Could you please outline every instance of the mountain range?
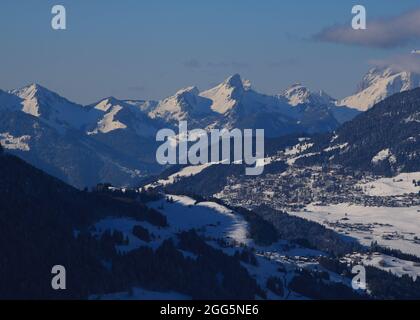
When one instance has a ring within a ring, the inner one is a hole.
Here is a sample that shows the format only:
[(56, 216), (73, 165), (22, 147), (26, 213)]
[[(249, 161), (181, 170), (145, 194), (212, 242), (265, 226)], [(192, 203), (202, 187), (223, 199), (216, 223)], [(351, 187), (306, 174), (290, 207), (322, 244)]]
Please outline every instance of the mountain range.
[(147, 175), (159, 173), (164, 169), (156, 164), (155, 153), (157, 146), (155, 139), (156, 132), (162, 128), (176, 128), (180, 120), (186, 120), (190, 129), (199, 128), (210, 129), (214, 128), (265, 129), (266, 137), (273, 138), (296, 133), (306, 133), (310, 134), (331, 132), (380, 100), (397, 92), (407, 90), (418, 85), (418, 75), (407, 72), (398, 72), (387, 69), (371, 69), (364, 78), (356, 95), (338, 101), (324, 92), (313, 92), (300, 84), (295, 84), (280, 94), (268, 95), (257, 92), (248, 81), (235, 74), (210, 90), (201, 91), (196, 87), (190, 87), (179, 90), (176, 94), (160, 101), (122, 100), (110, 97), (86, 106), (74, 103), (37, 84), (6, 92), (0, 90), (0, 141), (4, 148), (17, 155), (39, 168), (79, 188), (105, 182), (123, 186), (135, 185)]
[[(285, 177), (280, 175), (288, 171), (292, 176), (300, 172), (314, 168), (322, 168), (328, 172), (336, 170), (342, 170), (353, 176), (377, 176), (394, 177), (400, 174), (420, 172), (420, 87), (412, 90), (396, 94), (375, 105), (370, 109), (344, 124), (332, 132), (322, 133), (311, 135), (292, 135), (267, 140), (265, 154), (265, 163), (264, 174), (258, 177), (258, 185), (272, 185), (273, 174), (279, 176), (275, 178), (278, 182)], [(222, 194), (225, 187), (233, 184), (235, 188), (240, 188), (246, 179), (243, 168), (239, 165), (210, 164), (206, 166), (189, 166), (163, 172), (157, 179), (149, 180), (145, 188), (154, 188), (163, 189), (171, 193), (189, 193), (209, 197)], [(330, 188), (338, 188), (341, 184), (335, 181), (336, 185)]]

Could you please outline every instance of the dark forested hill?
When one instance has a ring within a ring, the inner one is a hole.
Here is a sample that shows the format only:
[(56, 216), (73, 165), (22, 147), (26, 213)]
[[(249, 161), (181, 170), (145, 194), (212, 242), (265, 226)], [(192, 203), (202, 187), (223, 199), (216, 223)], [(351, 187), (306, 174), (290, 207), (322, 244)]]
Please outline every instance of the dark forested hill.
[[(165, 215), (145, 205), (139, 198), (112, 194), (97, 191), (91, 192), (77, 190), (31, 166), (18, 158), (4, 153), (0, 149), (0, 299), (85, 299), (94, 294), (103, 294), (129, 291), (135, 286), (155, 290), (179, 292), (193, 298), (253, 299), (257, 294), (264, 296), (256, 282), (241, 265), (239, 260), (209, 246), (191, 231), (190, 237), (195, 237), (195, 243), (202, 242), (194, 251), (201, 257), (196, 260), (185, 258), (171, 238), (164, 241), (154, 250), (146, 245), (150, 237), (155, 237), (140, 225), (158, 228), (167, 228), (167, 221)], [(138, 224), (133, 230), (136, 236), (144, 240), (145, 245), (125, 253), (116, 250), (118, 245), (127, 245), (129, 241), (120, 231), (108, 231), (99, 236), (95, 233), (94, 223), (110, 217), (115, 218), (128, 219)], [(62, 291), (54, 291), (51, 286), (52, 268), (55, 264), (66, 267), (66, 277), (67, 289)], [(182, 234), (173, 234), (173, 238), (182, 240)], [(216, 281), (217, 277), (224, 277), (230, 281)]]
[[(141, 220), (155, 221), (164, 220), (164, 217), (154, 217), (160, 214), (151, 211), (139, 203), (128, 203), (77, 190), (31, 166), (18, 158), (4, 153), (0, 152), (0, 251), (0, 273), (2, 277), (0, 284), (0, 297), (9, 298), (25, 297), (36, 298), (71, 298), (86, 297), (89, 291), (101, 289), (102, 268), (99, 263), (98, 243), (88, 237), (74, 237), (75, 230), (86, 230), (89, 225), (101, 217), (109, 215), (126, 215)], [(56, 292), (51, 289), (51, 268), (55, 265), (67, 266), (69, 288), (64, 293)]]
[(336, 130), (335, 134), (322, 135), (313, 139), (315, 145), (306, 152), (316, 155), (299, 159), (297, 163), (304, 165), (319, 163), (325, 163), (338, 164), (356, 169), (371, 171), (375, 173), (390, 175), (399, 172), (407, 172), (420, 171), (420, 88), (396, 94), (379, 103), (372, 108)]

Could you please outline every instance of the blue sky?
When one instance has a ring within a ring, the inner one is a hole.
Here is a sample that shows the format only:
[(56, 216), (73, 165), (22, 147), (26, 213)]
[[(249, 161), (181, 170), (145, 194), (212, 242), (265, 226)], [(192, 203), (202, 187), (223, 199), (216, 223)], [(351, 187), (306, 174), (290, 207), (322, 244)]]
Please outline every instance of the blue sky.
[[(373, 60), (382, 61), (420, 48), (420, 37), (413, 36), (409, 42), (388, 47), (379, 47), (313, 39), (315, 35), (332, 26), (350, 25), (352, 5), (361, 4), (367, 8), (368, 21), (387, 18), (420, 9), (419, 0), (394, 1), (390, 0), (354, 1), (340, 0), (296, 0), (292, 1), (266, 0), (122, 0), (74, 0), (64, 1), (2, 0), (0, 4), (0, 62), (0, 88), (5, 90), (37, 82), (79, 103), (91, 103), (103, 97), (112, 95), (121, 98), (159, 99), (172, 94), (182, 87), (196, 85), (203, 91), (234, 73), (240, 73), (243, 77), (251, 80), (255, 88), (266, 93), (279, 93), (292, 83), (301, 82), (314, 90), (323, 89), (336, 97), (342, 97), (351, 93)], [(67, 31), (55, 31), (50, 27), (51, 9), (54, 4), (64, 4), (67, 10)]]

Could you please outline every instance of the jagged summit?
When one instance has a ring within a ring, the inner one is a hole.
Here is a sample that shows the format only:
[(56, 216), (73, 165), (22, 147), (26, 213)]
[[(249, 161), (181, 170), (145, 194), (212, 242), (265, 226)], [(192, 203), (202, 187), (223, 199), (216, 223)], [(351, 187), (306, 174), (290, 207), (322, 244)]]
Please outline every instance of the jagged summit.
[(70, 101), (56, 93), (38, 84), (34, 83), (21, 88), (9, 91), (9, 93), (14, 95), (23, 100), (22, 105), (22, 110), (23, 112), (38, 118), (48, 123), (61, 131), (65, 129), (72, 128), (80, 129), (90, 121), (86, 115), (86, 109), (80, 105)]
[(367, 72), (358, 86), (355, 94), (344, 99), (339, 102), (338, 105), (344, 105), (361, 111), (365, 111), (369, 109), (374, 105), (379, 102), (394, 94), (420, 87), (420, 75), (412, 72), (397, 69), (390, 67), (376, 67), (371, 69)]
[(98, 110), (106, 112), (110, 110), (109, 109), (113, 107), (113, 106), (120, 105), (121, 107), (126, 104), (125, 102), (116, 98), (112, 96), (102, 99), (95, 103), (90, 106), (91, 107)]
[(199, 118), (204, 114), (208, 114), (212, 111), (209, 107), (211, 103), (209, 100), (199, 96), (199, 89), (195, 86), (190, 86), (177, 91), (175, 95), (166, 98), (158, 103), (155, 108), (150, 109), (149, 116), (152, 118), (159, 118), (169, 122), (176, 122), (184, 120), (194, 120), (195, 115)]
[(184, 88), (177, 91), (176, 96), (180, 96), (184, 94), (188, 94), (189, 93), (193, 95), (198, 95), (199, 93), (199, 89), (195, 86), (190, 86), (185, 88)]
[(220, 114), (224, 114), (228, 112), (234, 108), (237, 104), (238, 100), (240, 100), (245, 90), (241, 76), (238, 74), (234, 74), (228, 78), (223, 82), (217, 86), (206, 91), (201, 93), (200, 95), (212, 101), (211, 109), (215, 112)]
[(243, 89), (243, 82), (241, 76), (238, 74), (234, 74), (226, 79), (223, 83), (225, 86), (233, 88)]
[(10, 90), (9, 93), (17, 96), (23, 99), (27, 100), (31, 99), (50, 98), (52, 97), (59, 98), (65, 99), (61, 97), (56, 93), (37, 83), (33, 83), (18, 89)]
[(295, 83), (283, 92), (280, 96), (281, 96), (287, 99), (289, 104), (293, 106), (308, 104), (322, 106), (329, 106), (335, 104), (335, 99), (334, 99), (324, 91), (322, 90), (315, 92), (310, 91), (308, 88), (300, 83)]
[(311, 93), (307, 88), (300, 83), (295, 83), (285, 90), (285, 91), (280, 95), (284, 97), (288, 100), (290, 105), (295, 106), (306, 103), (310, 97)]

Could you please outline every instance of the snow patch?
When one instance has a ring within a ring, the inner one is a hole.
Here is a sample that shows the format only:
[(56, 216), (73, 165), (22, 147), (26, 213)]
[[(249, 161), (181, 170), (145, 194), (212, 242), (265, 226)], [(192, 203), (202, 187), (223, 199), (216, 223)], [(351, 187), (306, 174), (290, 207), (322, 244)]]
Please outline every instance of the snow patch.
[(345, 149), (348, 145), (348, 143), (343, 143), (343, 144), (332, 146), (325, 149), (323, 150), (326, 152), (335, 151), (333, 150), (341, 149)]
[(231, 110), (237, 103), (237, 98), (243, 93), (244, 89), (242, 81), (239, 75), (234, 75), (221, 84), (216, 87), (202, 93), (199, 95), (208, 99), (212, 100), (211, 109), (216, 112), (220, 114), (224, 114)]
[(287, 148), (285, 152), (285, 155), (288, 156), (296, 155), (302, 153), (310, 148), (315, 144), (311, 143), (305, 143), (303, 144), (298, 144), (294, 146), (291, 148)]
[(385, 161), (387, 158), (390, 162), (391, 163), (395, 163), (395, 156), (392, 155), (392, 153), (389, 148), (382, 150), (376, 155), (372, 158), (371, 162), (376, 165), (383, 161)]
[[(106, 106), (105, 107), (104, 109), (99, 109), (107, 112), (104, 116), (98, 123), (98, 127), (94, 130), (90, 132), (88, 132), (88, 135), (98, 134), (99, 132), (102, 133), (108, 133), (118, 129), (125, 129), (128, 127), (127, 126), (119, 121), (114, 119), (114, 118), (122, 108), (122, 107), (117, 105), (117, 106), (110, 107)], [(111, 112), (108, 108), (112, 108)]]
[(145, 189), (152, 188), (156, 188), (156, 187), (169, 185), (175, 183), (176, 180), (183, 177), (187, 177), (194, 176), (198, 174), (207, 168), (213, 165), (215, 163), (207, 163), (205, 164), (193, 166), (189, 166), (185, 167), (178, 172), (171, 175), (167, 178), (165, 179), (161, 179), (151, 184), (149, 184), (144, 187)]
[(290, 166), (294, 165), (295, 163), (298, 159), (310, 157), (315, 156), (321, 154), (318, 152), (314, 153), (309, 153), (301, 155), (298, 156), (287, 160), (286, 163)]
[(0, 133), (0, 144), (6, 149), (13, 150), (30, 151), (29, 140), (30, 142), (31, 136), (27, 135), (24, 135), (19, 137), (15, 137), (8, 132), (4, 133)]
[(381, 178), (372, 182), (361, 184), (359, 185), (363, 190), (365, 194), (372, 196), (398, 196), (407, 194), (416, 193), (416, 194), (420, 192), (420, 183), (417, 185), (412, 182), (416, 181), (416, 182), (420, 181), (420, 172), (415, 172), (413, 173), (402, 173), (395, 177), (391, 178)]

